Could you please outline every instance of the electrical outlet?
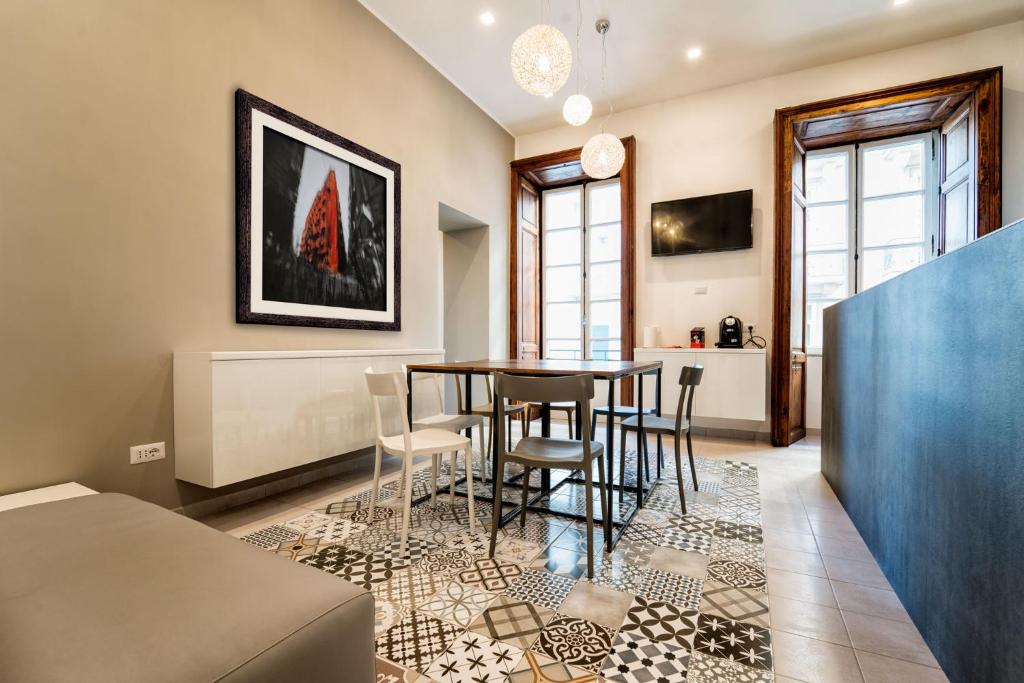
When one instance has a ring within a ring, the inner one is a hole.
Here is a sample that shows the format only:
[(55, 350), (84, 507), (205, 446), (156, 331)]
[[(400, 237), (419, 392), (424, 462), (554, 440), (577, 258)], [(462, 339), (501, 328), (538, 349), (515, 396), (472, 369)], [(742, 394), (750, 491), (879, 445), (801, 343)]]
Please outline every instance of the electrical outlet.
[(708, 289), (707, 285), (700, 285), (695, 287), (694, 293), (698, 295), (705, 295), (708, 293)]
[(130, 465), (145, 463), (165, 458), (165, 442), (156, 443), (134, 446), (130, 448)]

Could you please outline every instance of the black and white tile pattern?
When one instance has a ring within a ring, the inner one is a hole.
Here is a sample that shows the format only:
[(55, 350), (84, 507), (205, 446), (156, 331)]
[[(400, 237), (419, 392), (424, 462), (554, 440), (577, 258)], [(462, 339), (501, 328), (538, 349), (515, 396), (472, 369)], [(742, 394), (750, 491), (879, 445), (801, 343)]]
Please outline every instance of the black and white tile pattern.
[[(602, 551), (603, 529), (595, 527), (594, 577), (588, 580), (585, 525), (531, 511), (523, 528), (516, 519), (500, 531), (495, 558), (488, 557), (490, 505), (476, 504), (477, 529), (469, 531), (466, 499), (442, 494), (412, 509), (408, 546), (400, 545), (401, 499), (396, 481), (386, 485), (371, 519), (367, 490), (297, 518), (249, 534), (243, 540), (367, 587), (375, 597), (375, 630), (379, 678), (382, 682), (491, 683), (529, 683), (561, 681), (580, 683), (767, 683), (774, 680), (757, 469), (744, 463), (697, 459), (701, 492), (693, 492), (687, 468), (687, 514), (682, 514), (671, 461), (663, 479), (655, 484), (649, 505), (639, 513), (611, 555)], [(567, 509), (581, 510), (585, 502), (582, 486), (568, 485), (551, 499)], [(668, 556), (704, 556), (702, 575), (675, 573)], [(594, 583), (594, 605), (569, 595), (580, 582)], [(414, 472), (414, 491), (419, 495), (429, 492), (429, 473)], [(627, 469), (627, 481), (635, 481), (635, 456)], [(631, 502), (614, 498), (620, 515)], [(510, 500), (518, 503), (519, 491), (509, 486)], [(607, 591), (616, 591), (622, 602), (609, 601)]]

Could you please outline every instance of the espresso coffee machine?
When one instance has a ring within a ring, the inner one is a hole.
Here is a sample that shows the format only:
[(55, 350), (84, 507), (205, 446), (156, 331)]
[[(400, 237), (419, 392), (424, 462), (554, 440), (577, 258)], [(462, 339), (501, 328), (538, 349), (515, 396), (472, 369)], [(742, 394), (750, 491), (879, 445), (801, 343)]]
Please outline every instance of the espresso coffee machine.
[(719, 341), (714, 345), (719, 348), (743, 348), (742, 333), (743, 326), (741, 320), (734, 316), (727, 316), (720, 321)]

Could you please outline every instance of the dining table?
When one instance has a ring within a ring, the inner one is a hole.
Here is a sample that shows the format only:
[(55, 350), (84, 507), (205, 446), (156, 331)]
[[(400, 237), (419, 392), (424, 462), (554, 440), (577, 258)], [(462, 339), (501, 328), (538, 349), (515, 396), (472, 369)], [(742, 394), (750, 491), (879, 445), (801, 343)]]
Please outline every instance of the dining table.
[[(472, 377), (484, 375), (504, 374), (544, 377), (580, 375), (591, 375), (597, 380), (607, 382), (607, 406), (615, 406), (616, 383), (636, 376), (636, 395), (638, 430), (638, 450), (644, 442), (644, 377), (653, 375), (655, 380), (654, 416), (661, 416), (662, 361), (549, 359), (484, 359), (468, 361), (416, 363), (406, 365), (408, 386), (412, 386), (413, 373), (460, 375), (465, 377), (464, 405), (459, 408), (467, 414), (473, 410)], [(609, 515), (601, 520), (607, 552), (611, 551), (653, 490), (653, 486), (644, 487), (644, 468), (637, 467), (635, 486), (624, 485), (624, 471), (620, 473), (620, 500), (618, 520), (613, 512), (614, 470), (614, 415), (608, 414), (605, 426), (604, 451), (608, 474), (606, 491), (601, 491), (602, 496), (607, 495)], [(585, 480), (573, 473), (552, 484), (550, 469), (541, 471), (539, 487), (532, 487), (529, 481), (522, 481), (522, 472), (512, 477), (503, 485), (530, 487), (533, 493), (528, 500), (527, 509), (577, 520), (585, 520), (585, 516), (575, 512), (554, 509), (540, 504), (564, 486), (585, 484)], [(497, 428), (492, 428), (488, 446), (492, 473), (496, 473), (497, 451)], [(551, 437), (550, 405), (541, 404), (542, 437)], [(574, 438), (582, 439), (582, 420), (581, 408), (578, 404)], [(477, 495), (479, 499), (494, 502), (497, 481), (491, 478), (491, 496)], [(514, 509), (500, 516), (499, 526), (503, 526), (517, 515)], [(410, 422), (413, 414), (413, 399), (411, 390), (407, 396), (407, 409)], [(492, 424), (497, 424), (497, 401), (491, 400), (493, 407)], [(624, 497), (625, 490), (636, 496), (631, 501)], [(472, 467), (467, 465), (467, 476), (472, 476)], [(455, 484), (462, 484), (466, 480), (460, 479)], [(656, 472), (660, 476), (660, 465)]]

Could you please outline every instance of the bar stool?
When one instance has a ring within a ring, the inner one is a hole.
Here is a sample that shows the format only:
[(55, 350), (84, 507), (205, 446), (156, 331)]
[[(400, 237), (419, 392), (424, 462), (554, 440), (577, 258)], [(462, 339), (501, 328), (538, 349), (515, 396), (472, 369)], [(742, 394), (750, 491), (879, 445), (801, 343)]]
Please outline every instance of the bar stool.
[[(680, 438), (685, 433), (689, 461), (694, 490), (699, 490), (691, 441), (691, 413), (695, 389), (701, 382), (703, 367), (695, 364), (694, 366), (686, 366), (682, 368), (679, 380), (681, 391), (674, 419), (656, 416), (644, 416), (643, 429), (645, 434), (669, 435), (674, 438), (674, 451), (679, 495), (683, 514), (687, 513), (681, 467)], [(627, 430), (637, 432), (639, 428), (638, 416), (634, 416), (621, 421), (620, 429), (620, 499), (624, 492), (625, 446)], [(646, 440), (637, 435), (637, 487), (641, 486), (640, 478), (641, 458), (646, 462)]]

